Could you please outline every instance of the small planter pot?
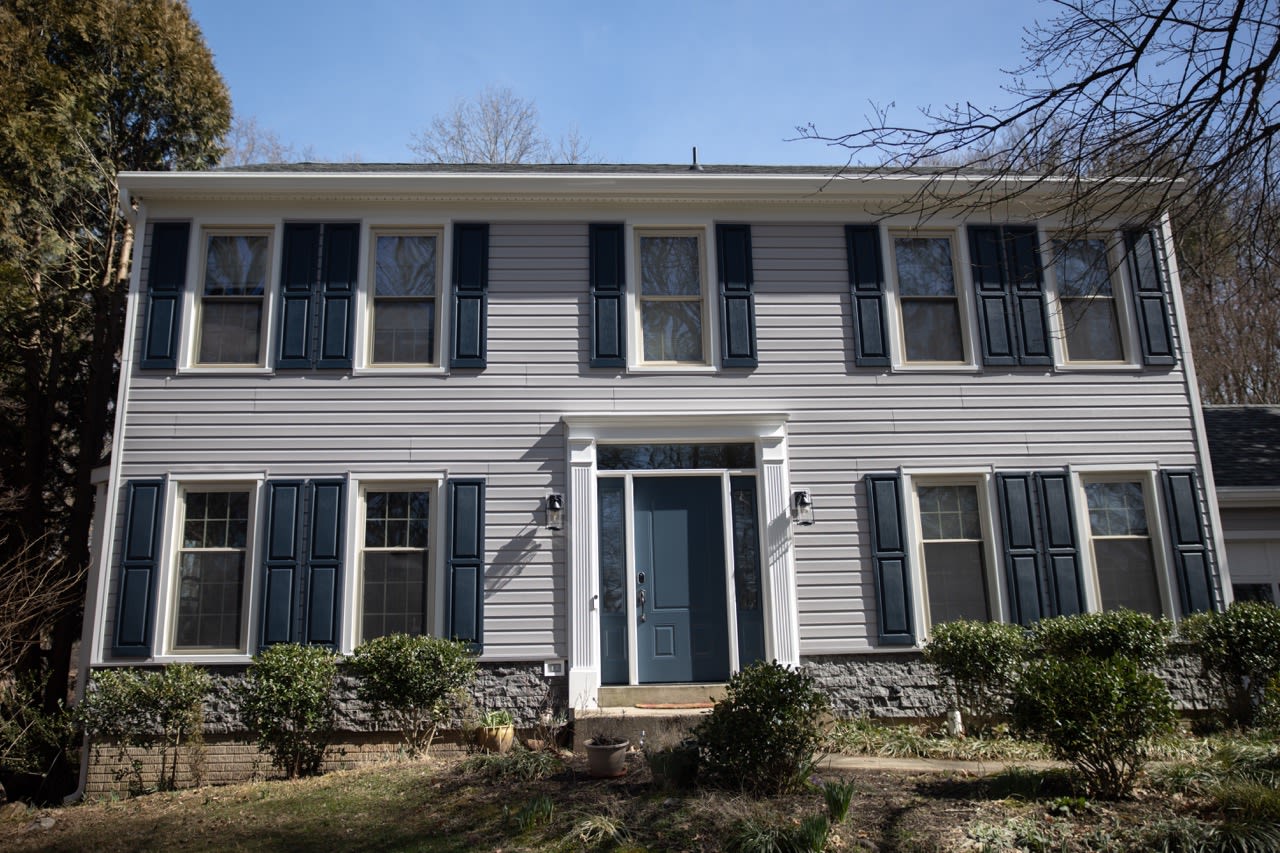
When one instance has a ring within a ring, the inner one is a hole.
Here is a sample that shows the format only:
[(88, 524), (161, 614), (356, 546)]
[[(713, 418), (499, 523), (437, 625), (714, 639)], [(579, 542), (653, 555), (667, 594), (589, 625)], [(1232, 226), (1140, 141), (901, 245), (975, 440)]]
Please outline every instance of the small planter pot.
[(504, 725), (492, 727), (482, 727), (477, 732), (477, 745), (486, 752), (504, 754), (511, 750), (514, 740), (514, 725)]
[(623, 776), (626, 772), (625, 760), (630, 741), (624, 740), (619, 742), (599, 744), (588, 742), (585, 746), (587, 751), (589, 775), (595, 778), (615, 778)]

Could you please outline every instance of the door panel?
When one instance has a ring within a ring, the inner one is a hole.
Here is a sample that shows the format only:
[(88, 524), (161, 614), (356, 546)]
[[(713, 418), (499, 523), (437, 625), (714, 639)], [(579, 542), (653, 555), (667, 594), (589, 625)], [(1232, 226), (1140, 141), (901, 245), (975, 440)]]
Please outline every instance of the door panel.
[(724, 533), (720, 479), (709, 477), (637, 477), (634, 481), (634, 509), (638, 674), (640, 683), (721, 681), (727, 679), (729, 670), (725, 584)]

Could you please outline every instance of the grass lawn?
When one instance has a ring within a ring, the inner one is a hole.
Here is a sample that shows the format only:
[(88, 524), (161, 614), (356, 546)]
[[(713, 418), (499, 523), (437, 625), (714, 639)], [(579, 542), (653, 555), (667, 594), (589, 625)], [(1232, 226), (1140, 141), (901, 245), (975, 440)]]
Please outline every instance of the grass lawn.
[[(0, 849), (18, 851), (370, 850), (375, 851), (568, 851), (572, 850), (719, 851), (758, 848), (769, 827), (796, 827), (804, 818), (826, 812), (820, 789), (764, 801), (717, 791), (668, 792), (653, 785), (643, 760), (633, 754), (627, 776), (617, 780), (590, 780), (581, 759), (546, 762), (549, 775), (526, 780), (517, 771), (533, 769), (528, 761), (466, 762), (453, 758), (387, 764), (295, 782), (276, 781), (174, 792), (39, 811), (8, 807), (0, 819)], [(1110, 804), (1078, 798), (1065, 771), (1012, 770), (993, 776), (872, 771), (853, 774), (856, 792), (847, 818), (831, 829), (827, 851), (1117, 851), (1158, 850), (1159, 839), (1176, 837), (1174, 850), (1202, 849), (1277, 850), (1276, 846), (1191, 846), (1193, 838), (1229, 824), (1239, 837), (1267, 839), (1254, 817), (1280, 826), (1280, 753), (1273, 741), (1189, 748), (1205, 755), (1152, 769), (1132, 799)]]

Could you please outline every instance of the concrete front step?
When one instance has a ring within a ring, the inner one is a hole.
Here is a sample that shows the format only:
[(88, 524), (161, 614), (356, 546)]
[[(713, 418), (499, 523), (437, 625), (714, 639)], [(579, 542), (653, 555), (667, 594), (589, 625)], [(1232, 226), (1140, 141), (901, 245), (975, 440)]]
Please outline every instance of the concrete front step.
[(631, 749), (638, 750), (644, 746), (662, 748), (676, 745), (705, 716), (710, 713), (710, 708), (694, 709), (656, 709), (632, 708), (606, 708), (571, 710), (569, 715), (573, 728), (573, 751), (582, 752), (584, 743), (598, 736), (621, 737), (630, 741)]
[(724, 698), (726, 687), (724, 683), (704, 683), (700, 684), (658, 684), (631, 686), (603, 686), (599, 689), (598, 702), (600, 708), (656, 707), (676, 705), (680, 706), (689, 705), (696, 706), (709, 704)]

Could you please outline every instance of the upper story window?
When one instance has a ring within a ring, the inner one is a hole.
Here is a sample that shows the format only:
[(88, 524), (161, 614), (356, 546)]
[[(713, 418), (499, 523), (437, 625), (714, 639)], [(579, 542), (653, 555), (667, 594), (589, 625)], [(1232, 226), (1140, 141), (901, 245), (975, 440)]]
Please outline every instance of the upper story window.
[(642, 352), (641, 362), (647, 364), (705, 365), (709, 363), (708, 352), (703, 236), (698, 232), (641, 233), (638, 238), (639, 282), (637, 301)]
[(426, 611), (428, 587), (429, 538), (431, 493), (427, 488), (398, 488), (393, 490), (369, 489), (364, 494), (365, 517), (361, 556), (361, 573), (360, 642), (394, 633), (423, 634), (427, 628)]
[(1105, 482), (1088, 482), (1084, 484), (1092, 546), (1094, 567), (1097, 579), (1102, 610), (1125, 608), (1159, 617), (1164, 614), (1151, 535), (1148, 525), (1147, 502), (1142, 481), (1125, 479)]
[(962, 363), (966, 362), (966, 351), (962, 304), (956, 281), (953, 241), (950, 235), (917, 234), (913, 232), (891, 234), (902, 334), (902, 351), (905, 362)]
[(202, 365), (258, 365), (262, 364), (266, 298), (270, 260), (270, 239), (266, 233), (215, 233), (205, 235), (205, 260), (199, 306), (196, 363)]
[(182, 520), (176, 572), (176, 604), (173, 650), (241, 650), (246, 559), (249, 539), (251, 492), (247, 490), (188, 490), (182, 493)]
[(917, 484), (915, 488), (921, 533), (924, 583), (926, 588), (929, 620), (934, 625), (961, 619), (989, 620), (991, 616), (987, 576), (986, 554), (980, 509), (979, 488), (974, 484)]
[(1074, 362), (1102, 361), (1117, 362), (1125, 360), (1121, 331), (1121, 314), (1113, 283), (1113, 273), (1106, 241), (1100, 237), (1074, 240), (1055, 240), (1053, 245), (1055, 274), (1067, 359)]
[(375, 240), (375, 257), (371, 303), (371, 342), (368, 359), (372, 365), (420, 365), (437, 363), (437, 345), (439, 278), (439, 235), (431, 233), (379, 233)]

